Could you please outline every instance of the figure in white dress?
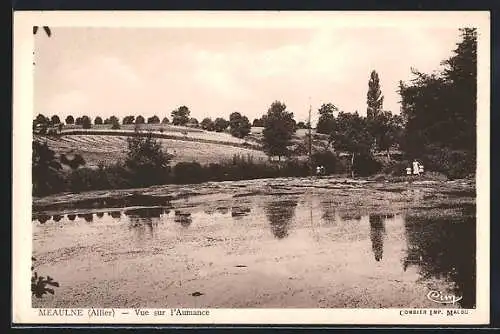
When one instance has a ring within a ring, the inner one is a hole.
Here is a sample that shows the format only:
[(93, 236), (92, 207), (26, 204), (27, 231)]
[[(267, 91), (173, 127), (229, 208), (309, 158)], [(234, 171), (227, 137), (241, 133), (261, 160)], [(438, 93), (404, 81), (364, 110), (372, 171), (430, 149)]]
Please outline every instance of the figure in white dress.
[(420, 175), (420, 173), (419, 162), (417, 160), (413, 160), (412, 166), (413, 168), (413, 174), (416, 175)]

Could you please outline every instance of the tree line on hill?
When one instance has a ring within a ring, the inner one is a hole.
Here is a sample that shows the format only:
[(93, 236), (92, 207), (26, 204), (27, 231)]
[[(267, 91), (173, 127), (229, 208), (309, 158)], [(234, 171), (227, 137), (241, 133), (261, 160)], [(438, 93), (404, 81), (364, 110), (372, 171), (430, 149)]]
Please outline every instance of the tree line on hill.
[[(415, 78), (409, 82), (399, 82), (399, 92), (401, 99), (401, 115), (393, 114), (382, 107), (384, 99), (380, 86), (380, 77), (374, 69), (371, 73), (368, 82), (366, 116), (341, 111), (332, 103), (325, 103), (318, 109), (319, 119), (315, 131), (327, 137), (328, 147), (321, 151), (307, 152), (315, 157), (305, 164), (296, 159), (297, 151), (293, 149), (294, 132), (301, 127), (309, 128), (309, 124), (296, 123), (294, 116), (282, 101), (274, 101), (262, 117), (253, 121), (253, 126), (263, 126), (262, 141), (264, 151), (271, 157), (276, 157), (288, 167), (281, 171), (279, 164), (273, 167), (257, 167), (255, 163), (237, 162), (221, 167), (200, 166), (196, 163), (182, 163), (169, 170), (167, 154), (153, 138), (145, 137), (146, 144), (133, 144), (142, 136), (134, 136), (129, 148), (130, 153), (125, 164), (106, 169), (108, 180), (113, 175), (127, 175), (125, 183), (131, 185), (157, 184), (164, 182), (180, 182), (209, 180), (212, 176), (198, 177), (192, 175), (205, 175), (204, 171), (209, 171), (219, 180), (239, 178), (229, 168), (234, 165), (245, 166), (237, 172), (252, 178), (273, 175), (300, 176), (306, 169), (310, 172), (312, 165), (318, 163), (326, 166), (329, 173), (346, 171), (345, 162), (339, 157), (339, 151), (349, 154), (350, 163), (347, 169), (354, 176), (372, 174), (380, 171), (402, 173), (411, 160), (419, 159), (426, 165), (426, 169), (440, 172), (452, 178), (463, 177), (475, 174), (476, 142), (476, 124), (477, 34), (475, 28), (460, 29), (461, 39), (451, 57), (442, 62), (443, 68), (439, 73), (427, 74), (412, 69)], [(229, 131), (233, 136), (244, 138), (250, 133), (251, 125), (247, 117), (237, 112), (231, 113), (229, 120), (204, 118), (199, 124), (191, 118), (189, 108), (183, 105), (171, 113), (173, 125), (196, 124), (207, 131)], [(34, 146), (34, 154), (39, 154), (38, 161), (55, 159), (44, 147), (40, 154), (40, 146)], [(142, 124), (147, 121), (141, 116), (125, 116), (121, 124)], [(49, 119), (40, 114), (35, 121), (56, 124), (61, 121), (56, 115)], [(390, 154), (391, 148), (399, 148), (403, 154), (402, 161), (393, 161)], [(385, 152), (387, 162), (385, 166), (373, 156), (378, 152)], [(90, 122), (90, 117), (84, 116), (73, 121), (87, 127)], [(118, 124), (118, 119), (113, 116), (101, 123)], [(147, 119), (148, 123), (157, 124), (160, 118), (154, 116)], [(311, 146), (313, 139), (307, 136), (302, 146)], [(54, 168), (49, 161), (42, 169)], [(100, 116), (95, 118), (93, 123), (101, 122)], [(148, 172), (142, 175), (137, 166)], [(72, 122), (72, 116), (67, 116), (66, 122)], [(152, 166), (141, 165), (147, 161)], [(163, 175), (155, 180), (154, 175)], [(134, 169), (139, 175), (129, 171)], [(136, 181), (142, 178), (149, 181)], [(38, 171), (40, 177), (45, 174)], [(169, 122), (165, 117), (162, 122)]]
[[(214, 120), (210, 118), (205, 118), (200, 122), (195, 118), (190, 116), (190, 109), (186, 106), (182, 106), (171, 112), (172, 123), (166, 116), (162, 120), (156, 115), (146, 118), (141, 115), (136, 116), (130, 115), (122, 118), (121, 125), (164, 124), (171, 124), (177, 126), (184, 126), (198, 128), (208, 131), (223, 132), (229, 129), (229, 133), (235, 137), (242, 138), (246, 136), (250, 133), (251, 125), (247, 117), (242, 115), (238, 112), (230, 113), (229, 120), (219, 117)], [(53, 132), (48, 132), (54, 127), (58, 128), (60, 133), (64, 125), (58, 115), (54, 115), (50, 118), (40, 113), (33, 121), (33, 130), (40, 134), (57, 134)], [(66, 125), (73, 125), (80, 126), (84, 129), (88, 129), (92, 128), (92, 119), (86, 115), (75, 118), (69, 114), (64, 121)], [(100, 116), (96, 116), (93, 121), (93, 125), (111, 125), (113, 129), (120, 129), (120, 120), (116, 116), (112, 116), (103, 120)]]

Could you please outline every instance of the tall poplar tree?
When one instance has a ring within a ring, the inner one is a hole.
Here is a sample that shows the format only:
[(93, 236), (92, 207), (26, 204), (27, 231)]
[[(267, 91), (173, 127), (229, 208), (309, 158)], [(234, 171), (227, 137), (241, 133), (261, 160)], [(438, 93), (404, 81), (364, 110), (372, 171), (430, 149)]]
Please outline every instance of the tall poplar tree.
[(380, 82), (378, 73), (374, 70), (370, 73), (370, 78), (368, 83), (367, 102), (367, 118), (372, 119), (379, 115), (382, 110), (384, 97), (383, 96), (380, 87)]

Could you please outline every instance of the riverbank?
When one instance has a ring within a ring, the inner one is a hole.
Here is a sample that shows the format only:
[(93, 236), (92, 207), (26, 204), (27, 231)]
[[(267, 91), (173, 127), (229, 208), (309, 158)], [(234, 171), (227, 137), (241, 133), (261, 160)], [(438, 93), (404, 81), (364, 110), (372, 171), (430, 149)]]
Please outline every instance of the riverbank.
[(239, 198), (257, 195), (300, 195), (315, 189), (332, 191), (337, 190), (337, 196), (347, 196), (352, 191), (374, 191), (367, 197), (359, 198), (359, 200), (369, 202), (376, 202), (377, 198), (376, 193), (381, 192), (386, 200), (396, 199), (417, 189), (423, 199), (437, 193), (452, 193), (465, 196), (475, 197), (475, 179), (462, 179), (449, 181), (439, 177), (392, 177), (379, 175), (374, 177), (351, 179), (346, 177), (332, 176), (295, 178), (278, 178), (235, 181), (209, 182), (197, 184), (177, 185), (172, 184), (155, 186), (144, 188), (122, 189), (92, 191), (77, 193), (63, 193), (40, 197), (33, 197), (33, 214), (49, 214), (60, 210), (97, 209), (113, 206), (112, 207), (168, 205), (172, 202), (193, 200), (209, 196), (215, 199), (222, 198)]

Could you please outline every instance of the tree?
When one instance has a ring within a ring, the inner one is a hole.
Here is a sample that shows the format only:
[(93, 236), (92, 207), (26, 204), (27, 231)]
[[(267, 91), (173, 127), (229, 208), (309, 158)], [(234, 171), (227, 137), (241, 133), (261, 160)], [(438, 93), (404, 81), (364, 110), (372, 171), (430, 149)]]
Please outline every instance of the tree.
[(255, 127), (263, 127), (264, 125), (264, 123), (262, 119), (257, 118), (253, 120), (252, 126)]
[(137, 116), (135, 120), (135, 124), (144, 124), (145, 122), (145, 120), (143, 116), (142, 115), (138, 115), (140, 116)]
[(391, 147), (399, 142), (400, 140), (403, 127), (403, 122), (402, 117), (398, 115), (394, 115), (389, 111), (382, 111), (367, 122), (371, 136), (375, 138), (375, 141), (379, 150), (386, 151), (388, 160), (390, 158), (389, 151)]
[[(49, 288), (48, 286), (59, 287), (59, 283), (57, 282), (51, 277), (47, 275), (46, 277), (38, 274), (38, 273), (35, 269), (33, 262), (31, 268), (32, 273), (31, 282), (31, 288), (32, 296), (35, 296), (37, 298), (42, 298), (45, 294), (49, 293), (53, 295), (55, 292), (53, 288)], [(31, 261), (37, 261), (33, 256)], [(49, 217), (51, 216), (46, 216)]]
[(370, 156), (370, 151), (373, 139), (368, 130), (366, 119), (360, 117), (358, 113), (348, 113), (340, 112), (337, 117), (335, 129), (330, 136), (330, 141), (333, 142), (334, 149), (338, 151), (351, 152), (351, 174), (354, 178), (354, 173), (355, 155), (361, 155)]
[(148, 124), (159, 124), (160, 122), (160, 118), (159, 120), (158, 116), (154, 115), (154, 116), (148, 118), (147, 120)]
[(476, 113), (477, 107), (476, 103), (477, 95), (477, 30), (474, 28), (464, 28), (460, 30), (462, 40), (457, 44), (457, 48), (453, 51), (454, 55), (441, 63), (445, 66), (442, 74), (446, 80), (452, 85), (451, 98), (450, 98), (452, 117), (450, 121), (451, 125), (456, 129), (456, 136), (450, 140), (449, 145), (454, 148), (466, 150), (472, 152), (475, 156), (476, 144)]
[(318, 111), (320, 116), (319, 117), (318, 122), (316, 126), (316, 132), (323, 134), (330, 134), (334, 129), (335, 123), (334, 112), (338, 111), (337, 107), (331, 103), (322, 104)]
[(284, 103), (277, 101), (273, 102), (268, 110), (265, 120), (263, 133), (264, 141), (264, 149), (269, 156), (277, 156), (280, 161), (282, 156), (287, 156), (289, 153), (288, 147), (291, 143), (292, 134), (295, 132), (295, 125), (293, 121), (293, 113), (287, 111)]
[(109, 120), (109, 124), (119, 124), (119, 119), (115, 116), (114, 115), (110, 117)]
[(230, 116), (229, 123), (230, 131), (231, 135), (238, 138), (242, 138), (246, 136), (250, 133), (251, 128), (251, 124), (246, 116), (242, 116), (239, 112), (233, 112)]
[(190, 126), (197, 127), (199, 126), (199, 123), (197, 119), (193, 117), (189, 119), (188, 123)]
[(47, 132), (47, 130), (50, 124), (50, 119), (41, 114), (38, 114), (36, 118), (34, 119), (32, 124), (33, 130), (33, 131), (38, 130), (38, 133), (41, 134), (46, 134)]
[(130, 116), (125, 116), (122, 121), (123, 126), (124, 125), (127, 125), (134, 124), (135, 118), (135, 116), (129, 115)]
[(75, 124), (73, 123), (75, 122), (73, 116), (69, 115), (68, 115), (65, 120), (65, 123), (69, 125), (71, 124)]
[(383, 107), (383, 102), (384, 98), (380, 89), (380, 82), (378, 73), (374, 70), (370, 73), (370, 78), (368, 83), (367, 102), (367, 117), (369, 120), (371, 119), (380, 113)]
[(46, 195), (58, 189), (61, 185), (59, 172), (62, 168), (55, 155), (55, 152), (49, 148), (46, 142), (42, 143), (34, 140), (32, 143), (32, 191), (34, 195)]
[(221, 132), (225, 131), (228, 127), (229, 126), (229, 122), (223, 118), (216, 118), (214, 122), (214, 127), (216, 132)]
[[(49, 38), (52, 34), (51, 29), (47, 26), (43, 26), (43, 29)], [(39, 29), (39, 26), (33, 26), (33, 35), (36, 35)], [(34, 50), (33, 52), (33, 56), (35, 54)], [(33, 65), (35, 65), (35, 63), (33, 60)]]
[(426, 164), (432, 164), (437, 170), (448, 172), (455, 168), (447, 160), (441, 157), (462, 155), (463, 166), (461, 171), (452, 172), (456, 175), (460, 174), (465, 175), (475, 172), (476, 139), (476, 126), (477, 66), (477, 30), (470, 28), (460, 29), (461, 39), (451, 57), (440, 63), (445, 66), (440, 73), (427, 74), (411, 69), (415, 78), (409, 83), (400, 82), (399, 92), (401, 96), (402, 114), (405, 125), (401, 146), (408, 155), (415, 157), (423, 157), (428, 160)]
[(174, 110), (171, 112), (172, 122), (173, 125), (181, 125), (183, 126), (187, 124), (189, 120), (190, 111), (188, 107), (184, 106), (180, 106), (179, 108)]
[(137, 186), (149, 186), (155, 184), (160, 184), (167, 181), (169, 170), (169, 164), (172, 157), (162, 147), (159, 141), (155, 138), (153, 136), (151, 132), (146, 133), (146, 135), (142, 135), (137, 132), (135, 134), (127, 139), (128, 149), (125, 164), (132, 175), (132, 179)]
[(97, 125), (102, 125), (103, 123), (103, 121), (101, 117), (99, 116), (97, 116), (94, 120), (94, 124)]
[(90, 129), (91, 127), (91, 119), (87, 116), (83, 116), (82, 119), (82, 128), (85, 129)]
[(202, 129), (205, 130), (210, 131), (214, 131), (215, 127), (215, 125), (211, 118), (204, 118), (200, 124)]
[(42, 114), (38, 114), (34, 121), (35, 124), (48, 125), (50, 122), (49, 118), (45, 116)]
[(297, 123), (297, 128), (300, 129), (306, 129), (307, 127), (305, 123), (306, 122), (301, 121)]
[(161, 123), (164, 124), (169, 124), (170, 122), (168, 118), (166, 117), (164, 117)]
[(75, 125), (82, 125), (82, 117), (77, 117), (75, 120)]
[(55, 115), (54, 114), (51, 118), (51, 123), (52, 125), (56, 125), (61, 123), (59, 116)]
[[(43, 30), (44, 30), (48, 37), (51, 37), (52, 32), (51, 31), (49, 27), (47, 26), (43, 26)], [(40, 26), (33, 26), (33, 34), (36, 35), (38, 31), (39, 27)]]

